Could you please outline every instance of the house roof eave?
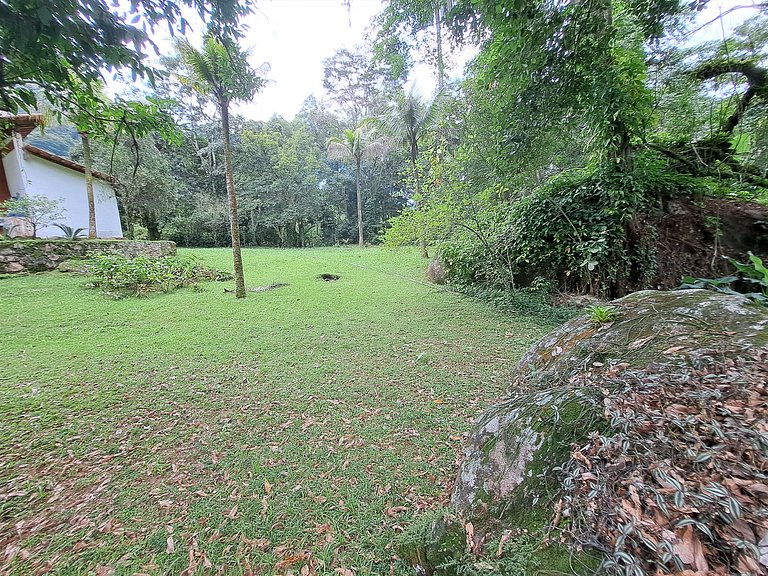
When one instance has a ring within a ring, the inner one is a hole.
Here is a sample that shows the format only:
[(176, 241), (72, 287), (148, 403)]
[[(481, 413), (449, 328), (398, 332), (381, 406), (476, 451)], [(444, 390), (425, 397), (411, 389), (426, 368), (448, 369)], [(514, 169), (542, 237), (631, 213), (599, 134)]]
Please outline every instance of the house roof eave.
[[(30, 144), (25, 144), (24, 150), (38, 157), (53, 163), (79, 172), (85, 174), (85, 166), (37, 147)], [(91, 170), (93, 177), (113, 185), (117, 182), (114, 177), (96, 170)]]

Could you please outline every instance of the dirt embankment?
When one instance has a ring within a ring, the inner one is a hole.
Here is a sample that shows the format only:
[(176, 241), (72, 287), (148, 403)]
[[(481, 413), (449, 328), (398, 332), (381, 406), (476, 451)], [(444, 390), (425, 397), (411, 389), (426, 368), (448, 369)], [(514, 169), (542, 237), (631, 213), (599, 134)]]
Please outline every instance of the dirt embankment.
[(686, 199), (665, 199), (662, 213), (648, 222), (657, 230), (654, 242), (657, 264), (657, 272), (651, 283), (654, 288), (666, 289), (678, 286), (682, 277), (688, 275), (696, 277), (719, 277), (732, 272), (733, 268), (722, 256), (729, 256), (743, 262), (750, 251), (765, 259), (768, 258), (768, 208), (757, 203), (717, 198), (704, 198), (697, 201)]

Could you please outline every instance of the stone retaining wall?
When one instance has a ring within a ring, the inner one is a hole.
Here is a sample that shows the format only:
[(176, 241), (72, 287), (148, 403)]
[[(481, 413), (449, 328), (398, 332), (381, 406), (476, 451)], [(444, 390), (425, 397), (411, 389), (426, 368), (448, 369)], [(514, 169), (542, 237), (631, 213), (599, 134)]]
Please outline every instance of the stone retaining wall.
[(176, 255), (176, 243), (169, 241), (93, 240), (21, 240), (0, 241), (0, 274), (9, 274), (46, 271), (55, 269), (64, 261), (75, 259), (83, 259), (99, 254), (120, 254), (128, 258), (133, 258), (137, 256), (164, 257)]

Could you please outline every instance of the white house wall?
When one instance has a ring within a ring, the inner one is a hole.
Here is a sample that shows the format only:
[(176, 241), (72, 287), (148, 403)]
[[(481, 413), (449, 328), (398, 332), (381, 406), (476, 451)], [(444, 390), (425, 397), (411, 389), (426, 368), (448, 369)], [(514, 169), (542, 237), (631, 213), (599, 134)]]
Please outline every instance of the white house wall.
[[(61, 199), (64, 218), (60, 222), (74, 228), (88, 229), (88, 206), (85, 179), (84, 174), (48, 161), (25, 151), (24, 155), (26, 171), (28, 177), (26, 192), (30, 195), (44, 196), (50, 199)], [(104, 238), (123, 238), (122, 230), (115, 193), (111, 185), (99, 179), (94, 179), (94, 193), (97, 228), (97, 236)], [(39, 229), (37, 233), (39, 237), (62, 236), (61, 230), (53, 225)], [(7, 165), (6, 172), (10, 176)]]
[(22, 175), (23, 167), (20, 161), (18, 149), (14, 148), (6, 155), (2, 159), (4, 169), (9, 190), (11, 197), (19, 197), (25, 193), (25, 183)]

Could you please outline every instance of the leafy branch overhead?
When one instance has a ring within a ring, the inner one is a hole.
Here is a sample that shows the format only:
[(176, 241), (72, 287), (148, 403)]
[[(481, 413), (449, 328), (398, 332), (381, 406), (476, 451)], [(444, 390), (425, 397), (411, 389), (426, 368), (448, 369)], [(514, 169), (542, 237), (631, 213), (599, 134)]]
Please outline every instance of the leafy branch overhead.
[(126, 6), (110, 5), (102, 0), (92, 2), (59, 0), (11, 0), (0, 4), (0, 105), (3, 111), (33, 110), (37, 103), (36, 88), (55, 100), (82, 84), (88, 90), (102, 78), (103, 71), (117, 72), (126, 68), (135, 78), (141, 76), (153, 83), (157, 72), (146, 62), (148, 49), (158, 53), (158, 49), (152, 40), (152, 33), (162, 27), (172, 35), (185, 35), (191, 26), (184, 16), (184, 10), (192, 9), (208, 25), (211, 34), (224, 39), (238, 38), (243, 32), (239, 20), (252, 11), (252, 2), (192, 0), (171, 1), (161, 0), (138, 0)]

